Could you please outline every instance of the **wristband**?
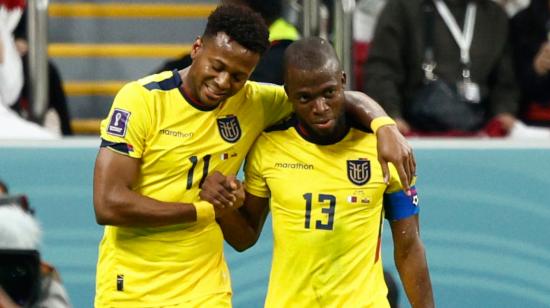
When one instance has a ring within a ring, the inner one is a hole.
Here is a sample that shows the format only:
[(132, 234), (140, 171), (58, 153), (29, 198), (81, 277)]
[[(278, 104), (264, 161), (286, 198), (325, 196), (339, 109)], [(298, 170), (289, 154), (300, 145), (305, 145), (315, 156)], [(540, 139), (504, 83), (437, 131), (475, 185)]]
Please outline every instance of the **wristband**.
[(206, 201), (199, 201), (192, 204), (194, 205), (196, 212), (196, 222), (198, 223), (211, 222), (215, 220), (215, 213), (214, 208), (212, 204)]
[(391, 118), (387, 116), (383, 116), (375, 118), (371, 121), (371, 125), (370, 125), (373, 132), (374, 133), (376, 134), (377, 131), (380, 127), (390, 125), (396, 125), (395, 121)]

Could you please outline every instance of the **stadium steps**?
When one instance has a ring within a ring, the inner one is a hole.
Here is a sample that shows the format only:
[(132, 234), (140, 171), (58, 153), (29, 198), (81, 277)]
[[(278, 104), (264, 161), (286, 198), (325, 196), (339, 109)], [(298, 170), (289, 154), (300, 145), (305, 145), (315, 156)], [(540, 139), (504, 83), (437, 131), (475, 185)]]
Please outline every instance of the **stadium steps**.
[(215, 8), (217, 1), (201, 1), (155, 2), (139, 0), (112, 2), (97, 0), (84, 2), (72, 1), (58, 1), (51, 3), (48, 10), (49, 20), (49, 37), (48, 54), (50, 58), (58, 67), (62, 77), (72, 119), (71, 124), (75, 134), (98, 134), (100, 120), (106, 116), (115, 94), (128, 80), (134, 80), (155, 71), (165, 60), (178, 57), (189, 52), (194, 38), (202, 32), (208, 14)]

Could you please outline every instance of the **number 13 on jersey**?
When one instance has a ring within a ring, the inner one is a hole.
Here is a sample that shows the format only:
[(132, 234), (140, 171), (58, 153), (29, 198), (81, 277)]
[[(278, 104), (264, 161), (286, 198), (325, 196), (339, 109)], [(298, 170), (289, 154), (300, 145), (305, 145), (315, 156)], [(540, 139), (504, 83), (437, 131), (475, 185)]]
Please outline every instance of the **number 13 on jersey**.
[[(334, 216), (336, 208), (336, 198), (334, 195), (326, 194), (318, 194), (316, 202), (327, 205), (319, 209), (321, 213), (327, 215), (326, 223), (323, 222), (323, 220), (316, 220), (314, 228), (324, 230), (333, 230), (334, 220)], [(313, 193), (307, 193), (302, 196), (306, 200), (305, 211), (305, 220), (304, 227), (307, 229), (311, 229), (311, 216), (312, 210), (319, 210), (317, 209), (312, 209), (312, 203), (315, 202)]]

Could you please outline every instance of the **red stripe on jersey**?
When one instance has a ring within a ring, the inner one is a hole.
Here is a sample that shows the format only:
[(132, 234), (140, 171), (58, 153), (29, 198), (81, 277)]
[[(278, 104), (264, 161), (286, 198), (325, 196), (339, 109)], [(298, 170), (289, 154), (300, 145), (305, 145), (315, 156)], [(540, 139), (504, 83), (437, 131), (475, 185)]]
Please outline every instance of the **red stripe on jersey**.
[(381, 254), (381, 235), (383, 220), (383, 216), (384, 211), (382, 209), (380, 216), (379, 228), (378, 235), (377, 245), (375, 254), (375, 258), (374, 263), (378, 262), (379, 259)]

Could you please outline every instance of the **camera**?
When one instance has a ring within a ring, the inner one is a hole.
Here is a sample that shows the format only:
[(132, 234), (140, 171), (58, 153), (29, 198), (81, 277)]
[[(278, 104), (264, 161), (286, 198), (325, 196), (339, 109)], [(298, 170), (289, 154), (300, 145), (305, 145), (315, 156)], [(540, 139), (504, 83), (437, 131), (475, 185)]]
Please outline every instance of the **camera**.
[[(30, 307), (38, 300), (41, 288), (40, 254), (37, 250), (31, 249), (15, 249), (4, 247), (0, 249), (0, 286), (15, 303), (24, 307)], [(7, 196), (0, 196), (0, 207), (7, 206), (18, 206), (26, 212), (32, 214), (33, 210), (29, 205), (28, 198), (24, 195), (9, 195)]]
[(37, 250), (0, 249), (0, 285), (15, 303), (24, 307), (30, 307), (38, 299), (40, 291), (40, 256)]

